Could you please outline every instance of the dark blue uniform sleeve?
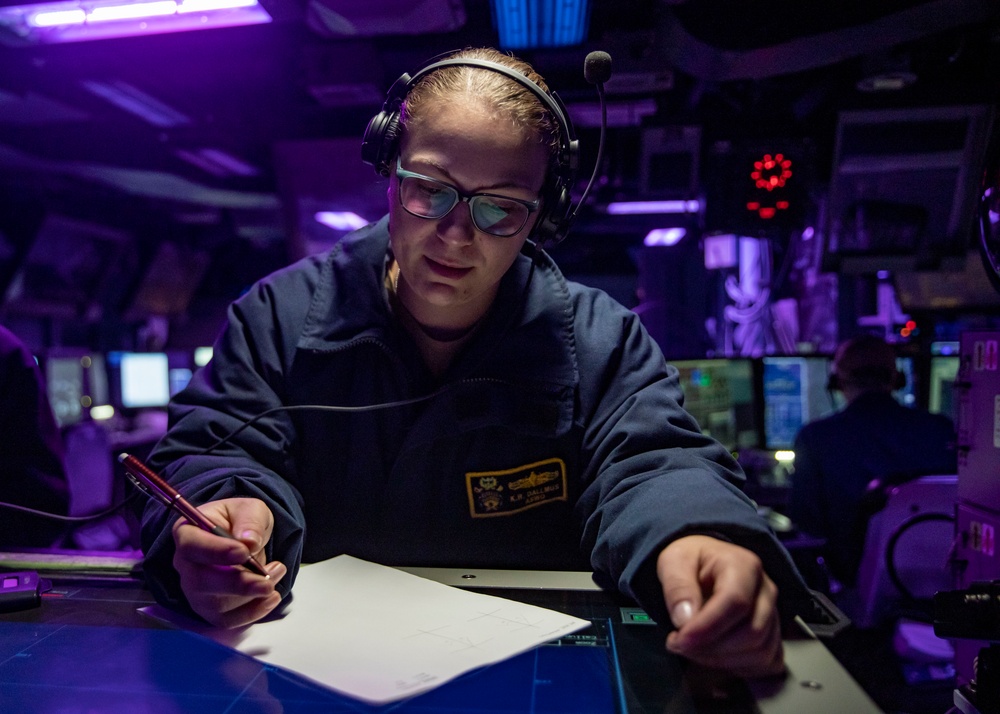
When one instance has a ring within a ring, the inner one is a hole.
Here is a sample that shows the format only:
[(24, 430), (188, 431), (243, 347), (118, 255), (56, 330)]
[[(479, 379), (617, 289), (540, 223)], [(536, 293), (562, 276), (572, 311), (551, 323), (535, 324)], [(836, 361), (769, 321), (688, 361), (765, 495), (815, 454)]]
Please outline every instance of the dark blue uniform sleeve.
[[(278, 586), (284, 597), (290, 591), (301, 559), (304, 522), (300, 497), (287, 478), (295, 471), (290, 452), (294, 432), (287, 412), (280, 410), (256, 420), (259, 415), (281, 406), (279, 377), (291, 356), (274, 324), (280, 324), (272, 312), (276, 310), (269, 285), (262, 285), (230, 307), (227, 325), (214, 347), (212, 362), (196, 373), (188, 387), (174, 398), (170, 407), (170, 429), (150, 456), (149, 464), (195, 505), (231, 497), (253, 497), (262, 499), (271, 510), (276, 524), (266, 549), (268, 560), (280, 560), (290, 571)], [(192, 615), (172, 564), (174, 545), (171, 528), (176, 517), (155, 501), (146, 505), (142, 526), (145, 576), (156, 599), (164, 605)], [(236, 433), (230, 441), (213, 448), (221, 438)], [(251, 420), (252, 424), (235, 433)]]
[[(655, 570), (655, 558), (668, 543), (689, 533), (715, 534), (755, 552), (783, 594), (797, 600), (805, 594), (805, 586), (790, 558), (741, 488), (744, 475), (730, 453), (720, 443), (701, 433), (693, 418), (682, 408), (683, 398), (676, 369), (666, 366), (659, 349), (633, 313), (621, 309), (621, 332), (612, 339), (578, 342), (577, 350), (596, 354), (581, 354), (581, 364), (600, 364), (596, 351), (604, 350), (604, 371), (580, 375), (584, 383), (581, 391), (586, 431), (584, 449), (589, 460), (588, 486), (577, 505), (583, 528), (583, 546), (591, 555), (591, 564), (603, 584), (635, 599), (659, 623), (670, 624)], [(583, 305), (578, 311), (582, 314), (613, 307)], [(615, 345), (607, 357), (607, 345)]]

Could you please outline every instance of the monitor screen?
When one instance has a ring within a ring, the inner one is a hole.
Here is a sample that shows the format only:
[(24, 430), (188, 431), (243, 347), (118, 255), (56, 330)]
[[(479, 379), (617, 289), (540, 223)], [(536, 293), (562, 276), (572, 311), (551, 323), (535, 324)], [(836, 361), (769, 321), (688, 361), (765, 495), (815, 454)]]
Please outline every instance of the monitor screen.
[(943, 340), (945, 341), (935, 341), (930, 344), (930, 351), (932, 356), (936, 356), (940, 355), (945, 356), (958, 356), (960, 351), (960, 341)]
[(117, 376), (118, 402), (122, 408), (131, 409), (166, 406), (170, 398), (170, 380), (168, 356), (164, 353), (112, 352), (107, 354), (110, 372)]
[(66, 426), (77, 422), (82, 418), (83, 370), (79, 358), (67, 357), (51, 357), (45, 360), (45, 371), (47, 395), (58, 426)]
[(192, 369), (183, 367), (171, 367), (169, 370), (169, 388), (170, 396), (172, 397), (185, 388), (189, 382), (192, 376)]
[(763, 357), (764, 442), (767, 449), (787, 449), (792, 447), (799, 429), (805, 424), (833, 413), (837, 406), (827, 387), (830, 359), (826, 357), (810, 356), (791, 357)]
[(960, 365), (960, 356), (956, 355), (935, 355), (931, 357), (930, 365), (928, 399), (928, 410), (935, 413), (940, 413), (950, 417), (953, 421), (957, 418), (953, 387)]
[(670, 362), (680, 372), (680, 383), (685, 395), (684, 407), (696, 420), (702, 430), (731, 450), (759, 446), (760, 438), (754, 394), (753, 362), (749, 359), (722, 359), (679, 360)]
[(108, 386), (103, 355), (68, 350), (53, 350), (44, 358), (44, 370), (47, 396), (57, 423), (60, 427), (78, 423), (84, 416), (84, 410), (108, 403)]
[[(370, 705), (319, 684), (291, 670), (270, 665), (190, 631), (176, 629), (103, 627), (45, 623), (0, 622), (4, 654), (15, 662), (30, 659), (34, 666), (0, 668), (0, 691), (4, 692), (5, 711), (100, 711), (115, 701), (118, 711), (257, 712), (328, 712), (334, 714), (463, 712), (467, 714), (615, 714), (628, 711), (701, 711), (683, 694), (680, 666), (661, 666), (660, 689), (640, 681), (651, 693), (640, 699), (629, 686), (608, 619), (595, 617), (585, 634), (571, 635), (458, 677), (419, 696), (381, 706)], [(755, 704), (745, 687), (726, 700), (752, 710)], [(72, 669), (56, 683), (48, 671), (70, 660)], [(641, 649), (630, 657), (642, 657)]]

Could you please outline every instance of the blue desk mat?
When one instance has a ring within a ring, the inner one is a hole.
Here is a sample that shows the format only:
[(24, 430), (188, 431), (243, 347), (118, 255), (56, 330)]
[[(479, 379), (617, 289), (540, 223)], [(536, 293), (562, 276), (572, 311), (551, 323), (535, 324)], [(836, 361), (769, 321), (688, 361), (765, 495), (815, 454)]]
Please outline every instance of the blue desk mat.
[(622, 714), (626, 711), (612, 630), (607, 621), (595, 619), (591, 628), (494, 665), (476, 670), (425, 694), (378, 708), (323, 689), (292, 673), (265, 664), (194, 633), (175, 630), (0, 622), (0, 712), (64, 713), (126, 712), (130, 714), (273, 713), (350, 713), (449, 714)]

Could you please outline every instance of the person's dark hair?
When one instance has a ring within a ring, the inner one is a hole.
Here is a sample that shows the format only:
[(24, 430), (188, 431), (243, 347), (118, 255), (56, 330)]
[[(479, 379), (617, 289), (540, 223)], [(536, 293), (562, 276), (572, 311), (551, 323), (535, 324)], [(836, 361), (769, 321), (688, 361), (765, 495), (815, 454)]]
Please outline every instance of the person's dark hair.
[(895, 352), (892, 346), (876, 335), (865, 334), (847, 340), (838, 347), (834, 360), (831, 378), (831, 388), (842, 389), (846, 383), (862, 391), (890, 391), (901, 388), (905, 377), (896, 369)]

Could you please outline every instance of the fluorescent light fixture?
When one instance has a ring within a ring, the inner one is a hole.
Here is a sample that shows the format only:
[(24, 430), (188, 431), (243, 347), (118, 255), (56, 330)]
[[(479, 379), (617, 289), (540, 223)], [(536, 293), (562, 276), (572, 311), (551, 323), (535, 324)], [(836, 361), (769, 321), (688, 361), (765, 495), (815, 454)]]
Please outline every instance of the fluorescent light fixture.
[(144, 35), (271, 22), (271, 16), (254, 0), (110, 0), (64, 0), (57, 2), (46, 2), (0, 8), (0, 26), (5, 27), (22, 41), (44, 44), (102, 39), (136, 35)]
[(682, 227), (670, 227), (651, 230), (644, 238), (644, 245), (649, 247), (658, 246), (673, 246), (680, 242), (686, 235), (686, 229)]
[(506, 49), (517, 49), (570, 46), (582, 43), (587, 33), (590, 12), (589, 0), (490, 0), (494, 24), (498, 33), (500, 47)]
[(330, 211), (323, 211), (315, 213), (314, 217), (316, 221), (333, 229), (345, 231), (358, 229), (368, 224), (368, 221), (355, 213), (347, 211), (340, 212)]
[(115, 21), (119, 20), (157, 17), (176, 14), (178, 4), (172, 0), (158, 0), (153, 2), (141, 2), (95, 7), (87, 13), (86, 20), (89, 23)]
[(613, 215), (660, 214), (673, 214), (696, 213), (701, 209), (700, 200), (662, 200), (660, 201), (637, 201), (615, 202), (609, 203), (607, 207), (607, 213)]
[(44, 12), (40, 12), (30, 17), (28, 23), (36, 27), (51, 27), (63, 25), (82, 24), (86, 21), (87, 13), (82, 9), (77, 8), (66, 10), (55, 10)]
[(232, 175), (248, 177), (255, 176), (260, 173), (256, 167), (222, 150), (213, 148), (205, 148), (200, 150), (201, 155), (226, 170)]
[(157, 127), (166, 128), (189, 125), (191, 121), (187, 116), (127, 82), (117, 80), (109, 82), (86, 80), (81, 82), (82, 86), (93, 94)]
[(260, 172), (258, 168), (220, 149), (212, 148), (203, 148), (194, 150), (179, 149), (173, 152), (178, 157), (212, 175), (221, 178), (226, 178), (235, 176), (248, 177), (257, 176)]
[(204, 12), (237, 8), (251, 7), (257, 5), (257, 0), (185, 0), (177, 6), (177, 12), (183, 14), (183, 13)]

